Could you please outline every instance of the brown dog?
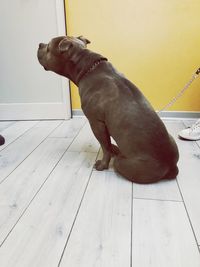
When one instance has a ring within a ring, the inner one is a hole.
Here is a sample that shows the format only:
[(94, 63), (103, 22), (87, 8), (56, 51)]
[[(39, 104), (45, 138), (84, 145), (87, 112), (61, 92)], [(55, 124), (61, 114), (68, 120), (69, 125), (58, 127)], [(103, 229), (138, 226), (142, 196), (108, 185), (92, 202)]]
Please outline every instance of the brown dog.
[[(114, 156), (114, 168), (122, 175), (133, 182), (142, 183), (149, 183), (156, 182), (162, 179), (174, 179), (178, 173), (177, 163), (179, 155), (176, 144), (172, 138), (168, 133), (163, 123), (139, 89), (121, 74), (108, 62), (106, 58), (87, 49), (88, 40), (82, 37), (68, 37), (64, 36), (52, 39), (48, 44), (40, 44), (38, 51), (38, 59), (42, 66), (47, 70), (53, 71), (70, 79), (78, 86), (81, 99), (82, 109), (88, 119), (94, 134), (101, 145), (103, 152), (103, 159), (96, 162), (95, 166), (97, 170), (102, 170), (108, 168), (111, 157)], [(117, 146), (112, 145), (110, 139), (111, 135), (116, 142)]]

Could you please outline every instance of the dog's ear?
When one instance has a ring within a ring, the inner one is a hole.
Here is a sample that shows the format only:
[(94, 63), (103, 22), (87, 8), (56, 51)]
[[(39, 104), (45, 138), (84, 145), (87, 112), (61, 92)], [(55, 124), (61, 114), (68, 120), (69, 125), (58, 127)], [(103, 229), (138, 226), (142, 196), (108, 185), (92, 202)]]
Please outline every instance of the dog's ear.
[(85, 45), (92, 43), (89, 41), (89, 40), (82, 36), (81, 36), (77, 37), (77, 38), (85, 43)]
[(67, 51), (71, 48), (72, 44), (71, 42), (66, 39), (68, 38), (63, 38), (65, 39), (61, 40), (58, 46), (60, 53), (63, 53)]

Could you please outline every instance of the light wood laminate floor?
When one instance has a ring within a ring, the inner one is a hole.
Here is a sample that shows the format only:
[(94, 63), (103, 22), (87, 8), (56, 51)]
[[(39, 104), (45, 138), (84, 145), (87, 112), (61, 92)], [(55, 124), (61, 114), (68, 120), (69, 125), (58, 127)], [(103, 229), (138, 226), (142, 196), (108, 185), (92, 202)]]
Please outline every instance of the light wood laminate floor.
[(131, 183), (113, 171), (112, 162), (109, 170), (99, 172), (93, 169), (94, 163), (102, 154), (98, 143), (92, 133), (85, 117), (77, 117), (67, 121), (34, 121), (0, 122), (0, 133), (6, 137), (6, 144), (0, 147), (0, 267), (7, 267), (153, 267), (200, 267), (200, 256), (199, 252), (200, 240), (200, 142), (183, 141), (177, 138), (178, 132), (194, 122), (181, 120), (164, 120), (168, 130), (174, 137), (178, 145), (180, 153), (179, 167), (180, 171), (176, 180), (161, 182), (149, 185), (140, 185)]

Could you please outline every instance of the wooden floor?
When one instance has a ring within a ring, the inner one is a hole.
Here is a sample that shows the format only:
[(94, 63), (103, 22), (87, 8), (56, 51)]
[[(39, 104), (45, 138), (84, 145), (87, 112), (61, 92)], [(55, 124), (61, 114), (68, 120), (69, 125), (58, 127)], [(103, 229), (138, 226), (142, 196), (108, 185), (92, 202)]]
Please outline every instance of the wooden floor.
[(177, 180), (160, 182), (152, 185), (143, 185), (133, 184), (116, 174), (111, 167), (108, 171), (98, 172), (93, 169), (93, 164), (101, 152), (85, 118), (80, 117), (67, 121), (40, 121), (0, 122), (0, 130), (6, 139), (6, 144), (0, 147), (0, 267), (7, 267), (150, 267), (200, 267), (200, 256), (199, 252), (200, 240), (200, 142), (181, 141), (177, 137), (178, 132), (192, 123), (192, 121), (165, 121), (167, 128), (176, 140), (180, 150), (179, 173)]

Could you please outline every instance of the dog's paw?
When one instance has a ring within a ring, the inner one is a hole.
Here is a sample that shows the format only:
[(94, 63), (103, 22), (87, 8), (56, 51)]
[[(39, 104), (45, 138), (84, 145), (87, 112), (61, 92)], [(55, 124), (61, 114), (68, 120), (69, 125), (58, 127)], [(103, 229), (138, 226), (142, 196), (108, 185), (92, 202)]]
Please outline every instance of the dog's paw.
[(108, 164), (107, 164), (101, 160), (100, 160), (96, 161), (96, 162), (94, 166), (94, 167), (96, 170), (101, 171), (105, 169), (108, 169)]

